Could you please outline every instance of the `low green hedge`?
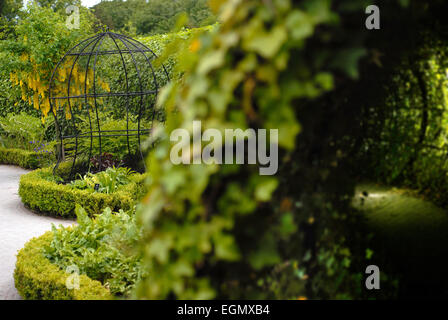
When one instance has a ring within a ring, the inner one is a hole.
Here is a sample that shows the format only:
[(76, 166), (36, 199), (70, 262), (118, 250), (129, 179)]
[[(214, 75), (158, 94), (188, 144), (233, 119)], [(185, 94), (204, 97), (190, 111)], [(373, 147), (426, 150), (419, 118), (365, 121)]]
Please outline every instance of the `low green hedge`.
[(0, 147), (0, 164), (7, 164), (16, 165), (26, 169), (35, 169), (41, 167), (41, 163), (47, 163), (52, 160), (50, 155), (46, 155), (38, 153), (33, 151), (29, 151), (21, 149), (6, 148)]
[(43, 251), (44, 246), (49, 245), (52, 239), (52, 232), (48, 232), (41, 236), (30, 240), (18, 253), (17, 258), (16, 267), (14, 273), (15, 285), (19, 293), (23, 299), (44, 300), (104, 300), (113, 298), (108, 289), (102, 286), (100, 282), (92, 279), (84, 275), (79, 275), (79, 289), (69, 289), (66, 285), (66, 281), (69, 274), (62, 270), (52, 263), (44, 256)]
[(23, 203), (31, 209), (43, 213), (65, 217), (70, 216), (74, 216), (74, 212), (76, 204), (82, 206), (90, 216), (101, 213), (107, 206), (114, 211), (122, 209), (126, 211), (132, 209), (137, 202), (145, 193), (145, 174), (139, 174), (133, 175), (130, 183), (121, 187), (115, 192), (110, 194), (98, 193), (93, 193), (86, 190), (81, 190), (70, 187), (70, 186), (47, 180), (43, 177), (52, 173), (52, 168), (42, 168), (20, 176), (19, 193)]

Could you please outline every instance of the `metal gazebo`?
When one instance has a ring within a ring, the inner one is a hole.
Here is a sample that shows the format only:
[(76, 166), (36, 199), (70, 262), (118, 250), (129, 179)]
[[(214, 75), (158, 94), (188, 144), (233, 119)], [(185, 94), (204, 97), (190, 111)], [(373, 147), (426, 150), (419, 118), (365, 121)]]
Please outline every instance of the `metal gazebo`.
[(152, 125), (161, 114), (155, 110), (155, 101), (160, 87), (169, 80), (168, 72), (163, 65), (156, 67), (153, 60), (158, 57), (150, 48), (138, 41), (126, 36), (107, 31), (91, 37), (81, 42), (67, 52), (58, 63), (53, 71), (49, 86), (49, 94), (50, 110), (54, 116), (57, 135), (59, 139), (57, 164), (54, 168), (54, 173), (62, 161), (71, 161), (71, 167), (68, 179), (73, 178), (77, 160), (86, 159), (88, 164), (87, 171), (91, 171), (91, 159), (96, 156), (97, 170), (105, 168), (105, 157), (111, 154), (118, 157), (124, 154), (127, 161), (143, 160), (141, 137), (150, 135)]

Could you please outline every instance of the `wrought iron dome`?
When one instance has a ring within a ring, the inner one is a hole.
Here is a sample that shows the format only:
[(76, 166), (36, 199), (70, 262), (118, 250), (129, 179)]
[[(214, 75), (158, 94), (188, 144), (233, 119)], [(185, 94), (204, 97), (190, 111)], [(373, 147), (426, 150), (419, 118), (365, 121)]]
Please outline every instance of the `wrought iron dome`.
[[(105, 167), (106, 158), (111, 154), (126, 160), (126, 165), (142, 160), (144, 169), (144, 162), (141, 144), (142, 136), (148, 136), (154, 121), (161, 120), (154, 107), (159, 88), (169, 80), (168, 72), (163, 65), (157, 68), (152, 64), (157, 55), (149, 48), (140, 42), (127, 36), (107, 31), (84, 40), (68, 51), (60, 60), (53, 71), (49, 86), (49, 95), (50, 109), (54, 116), (57, 135), (59, 140), (55, 172), (62, 161), (71, 161), (71, 167), (68, 179), (72, 179), (78, 162), (90, 164), (84, 169), (88, 172), (92, 170), (90, 159), (95, 158), (97, 170)], [(77, 161), (81, 159), (88, 161)]]

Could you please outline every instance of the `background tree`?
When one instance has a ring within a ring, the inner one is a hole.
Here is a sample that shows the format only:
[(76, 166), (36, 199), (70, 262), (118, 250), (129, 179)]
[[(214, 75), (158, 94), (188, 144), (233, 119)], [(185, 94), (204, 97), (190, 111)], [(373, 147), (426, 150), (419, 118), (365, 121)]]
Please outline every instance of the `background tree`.
[(23, 6), (23, 0), (2, 0), (0, 3), (0, 39), (6, 38), (12, 31), (12, 29), (18, 18), (20, 14), (20, 10)]
[[(70, 5), (81, 6), (81, 0), (32, 0), (32, 2), (41, 7), (49, 7), (53, 9), (55, 11), (64, 11), (65, 13), (65, 9)], [(28, 3), (31, 4), (31, 1)]]
[(34, 3), (27, 6), (27, 10), (23, 12), (23, 16), (14, 28), (14, 36), (0, 42), (0, 58), (3, 62), (0, 66), (0, 74), (10, 79), (10, 83), (20, 89), (20, 97), (23, 102), (33, 106), (37, 110), (41, 111), (45, 118), (50, 110), (48, 98), (48, 85), (51, 74), (56, 64), (66, 52), (79, 41), (85, 38), (93, 32), (94, 16), (85, 8), (81, 7), (80, 29), (69, 30), (66, 26), (66, 12), (55, 11), (49, 6), (42, 6)]
[(171, 1), (157, 0), (146, 1), (144, 0), (114, 0), (110, 1), (102, 1), (98, 4), (92, 7), (97, 18), (111, 29), (116, 31), (125, 30), (129, 31), (131, 25), (135, 26), (137, 34), (148, 34), (165, 33), (171, 31), (175, 25), (179, 14), (186, 13), (189, 19), (186, 27), (198, 27), (214, 23), (216, 19), (209, 8), (206, 0), (175, 0)]

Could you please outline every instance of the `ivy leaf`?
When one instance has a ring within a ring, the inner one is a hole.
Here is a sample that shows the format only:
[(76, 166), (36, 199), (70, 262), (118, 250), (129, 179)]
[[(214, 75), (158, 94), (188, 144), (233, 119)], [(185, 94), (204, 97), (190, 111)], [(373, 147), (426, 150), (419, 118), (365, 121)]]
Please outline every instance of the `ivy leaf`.
[(366, 250), (366, 259), (369, 259), (367, 260), (371, 259), (371, 258), (374, 252), (370, 249), (368, 247)]
[(201, 60), (198, 66), (197, 72), (201, 75), (204, 75), (210, 72), (210, 71), (219, 67), (224, 63), (224, 52), (222, 51), (212, 51), (204, 56)]
[(223, 260), (234, 261), (238, 260), (240, 257), (237, 246), (236, 245), (233, 236), (232, 236), (219, 233), (215, 236), (215, 252), (217, 257), (223, 259)]
[(276, 26), (270, 33), (261, 32), (248, 39), (246, 42), (247, 49), (252, 50), (258, 53), (262, 56), (266, 58), (271, 58), (278, 52), (280, 48), (286, 40), (287, 34), (284, 26)]
[(332, 67), (341, 71), (347, 74), (350, 78), (354, 79), (358, 79), (359, 75), (358, 70), (358, 61), (367, 54), (366, 48), (348, 48), (339, 51), (336, 55), (330, 67)]
[(276, 178), (272, 177), (259, 177), (259, 182), (256, 187), (255, 192), (255, 196), (256, 200), (261, 201), (269, 201), (271, 198), (272, 193), (274, 192), (278, 185), (278, 181)]
[(279, 263), (281, 259), (277, 251), (275, 238), (272, 233), (266, 233), (265, 235), (259, 244), (258, 249), (249, 255), (249, 262), (255, 270), (259, 270), (265, 267), (273, 265)]
[(312, 21), (309, 16), (305, 13), (299, 10), (294, 10), (288, 17), (286, 21), (286, 25), (290, 30), (293, 39), (299, 40), (300, 39), (304, 39), (312, 35), (314, 30), (313, 26)]

